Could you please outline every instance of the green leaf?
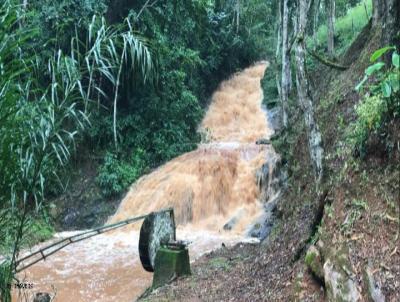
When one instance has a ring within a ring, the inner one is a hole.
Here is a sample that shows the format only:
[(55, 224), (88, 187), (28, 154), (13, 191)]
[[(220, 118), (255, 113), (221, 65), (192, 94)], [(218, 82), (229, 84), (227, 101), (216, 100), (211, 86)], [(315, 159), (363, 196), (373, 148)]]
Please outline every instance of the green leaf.
[(381, 85), (381, 89), (384, 97), (390, 97), (392, 92), (392, 87), (390, 85), (387, 81), (384, 81)]
[(393, 46), (388, 46), (377, 50), (371, 55), (370, 60), (372, 62), (374, 62), (387, 52), (390, 50), (392, 50), (396, 48)]
[(367, 75), (366, 77), (365, 75), (363, 79), (355, 88), (356, 91), (359, 92), (365, 83), (368, 79)]
[(396, 68), (400, 68), (400, 57), (398, 53), (397, 52), (393, 52), (392, 57), (392, 63)]
[(398, 92), (400, 89), (400, 79), (398, 74), (392, 73), (388, 76), (390, 83), (394, 92)]
[(383, 66), (385, 66), (385, 63), (381, 62), (377, 63), (368, 67), (365, 71), (365, 74), (368, 76), (372, 75), (374, 72), (379, 70), (382, 69)]

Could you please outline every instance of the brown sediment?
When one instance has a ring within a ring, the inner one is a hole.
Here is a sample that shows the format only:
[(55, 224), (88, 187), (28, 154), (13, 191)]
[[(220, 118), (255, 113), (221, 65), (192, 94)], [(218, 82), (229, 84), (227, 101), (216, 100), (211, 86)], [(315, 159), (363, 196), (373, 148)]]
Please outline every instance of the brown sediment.
[(116, 214), (109, 222), (121, 221), (129, 217), (171, 206), (174, 207), (178, 224), (192, 223), (200, 228), (220, 231), (228, 220), (239, 210), (243, 211), (242, 217), (233, 231), (242, 234), (248, 226), (260, 213), (262, 206), (258, 198), (260, 194), (255, 178), (255, 172), (268, 158), (276, 157), (270, 146), (255, 145), (257, 139), (269, 137), (272, 133), (267, 123), (265, 113), (261, 108), (262, 94), (260, 82), (266, 67), (266, 63), (261, 63), (247, 69), (221, 84), (218, 90), (214, 93), (211, 104), (200, 128), (205, 137), (204, 141), (197, 150), (183, 155), (174, 159), (150, 174), (144, 177), (134, 184), (122, 202)]
[[(185, 239), (193, 242), (190, 249), (192, 259), (224, 243), (229, 245), (241, 240), (250, 224), (262, 214), (262, 203), (259, 199), (260, 193), (256, 179), (256, 172), (266, 161), (275, 159), (276, 155), (270, 146), (255, 144), (256, 140), (269, 137), (273, 132), (268, 125), (265, 112), (261, 108), (262, 94), (260, 82), (266, 68), (267, 63), (259, 63), (235, 75), (230, 79), (223, 82), (213, 96), (211, 104), (199, 130), (204, 134), (204, 140), (197, 150), (179, 156), (134, 183), (121, 203), (117, 212), (108, 222), (115, 222), (167, 207), (173, 206), (178, 224), (178, 239)], [(138, 223), (137, 227), (127, 227), (117, 232), (102, 235), (71, 245), (48, 259), (29, 268), (20, 278), (33, 283), (35, 288), (27, 294), (42, 291), (56, 294), (55, 301), (130, 301), (139, 295), (151, 283), (151, 274), (145, 272), (141, 267), (138, 255)], [(232, 217), (236, 217), (236, 223), (230, 231), (226, 231), (222, 228)], [(14, 292), (14, 301), (18, 299)]]

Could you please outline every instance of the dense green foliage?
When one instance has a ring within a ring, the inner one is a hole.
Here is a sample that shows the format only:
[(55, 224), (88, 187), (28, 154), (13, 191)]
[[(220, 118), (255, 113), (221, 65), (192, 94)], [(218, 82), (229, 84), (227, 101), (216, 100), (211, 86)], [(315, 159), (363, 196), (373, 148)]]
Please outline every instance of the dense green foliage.
[[(125, 14), (130, 14), (136, 21), (137, 29), (151, 41), (157, 63), (157, 78), (155, 82), (142, 83), (131, 77), (125, 76), (121, 91), (122, 96), (119, 101), (121, 114), (117, 124), (117, 129), (120, 145), (119, 150), (114, 150), (110, 144), (112, 135), (110, 116), (103, 112), (98, 113), (104, 118), (95, 118), (88, 139), (96, 150), (109, 150), (114, 154), (106, 156), (98, 182), (104, 192), (117, 194), (123, 192), (129, 183), (140, 175), (135, 171), (145, 171), (143, 163), (152, 168), (182, 153), (193, 149), (200, 138), (197, 132), (197, 126), (201, 119), (210, 94), (221, 80), (237, 70), (264, 56), (267, 50), (266, 43), (265, 17), (270, 10), (269, 6), (261, 1), (255, 1), (248, 4), (242, 10), (247, 13), (241, 18), (241, 25), (237, 31), (231, 19), (234, 13), (232, 4), (228, 2), (218, 7), (209, 1), (158, 1), (153, 8), (145, 8), (138, 17), (145, 1), (132, 6), (130, 11), (124, 7), (114, 10), (111, 18), (116, 22)], [(113, 165), (117, 166), (108, 177), (106, 171), (110, 171), (110, 158), (113, 158)], [(132, 158), (139, 159), (132, 162)]]
[(3, 176), (0, 185), (1, 194), (0, 199), (1, 205), (9, 203), (13, 206), (22, 206), (22, 204), (36, 202), (37, 208), (43, 194), (45, 179), (51, 175), (57, 165), (64, 165), (68, 160), (71, 146), (78, 131), (84, 129), (88, 122), (87, 116), (81, 109), (88, 100), (79, 87), (79, 68), (70, 57), (63, 55), (61, 51), (48, 58), (45, 66), (41, 67), (41, 58), (34, 56), (34, 50), (27, 46), (27, 41), (36, 39), (39, 33), (37, 29), (25, 30), (17, 25), (23, 21), (17, 17), (17, 13), (10, 4), (4, 3), (0, 10), (2, 21), (0, 29), (1, 46), (0, 51), (0, 64), (1, 68), (0, 87), (1, 128), (0, 137), (0, 171)]
[[(57, 188), (65, 183), (66, 173), (71, 157), (79, 159), (80, 155), (91, 152), (102, 158), (98, 171), (97, 182), (105, 196), (119, 195), (135, 180), (144, 173), (171, 158), (194, 148), (200, 139), (197, 129), (210, 95), (220, 81), (239, 69), (266, 56), (268, 49), (272, 5), (259, 0), (241, 4), (239, 19), (236, 5), (230, 1), (157, 1), (149, 6), (147, 1), (138, 1), (134, 3), (99, 1), (66, 0), (58, 1), (40, 0), (32, 1), (25, 7), (13, 0), (7, 0), (0, 5), (0, 172), (2, 176), (0, 183), (0, 209), (5, 212), (1, 217), (0, 225), (5, 226), (0, 233), (2, 245), (8, 246), (33, 216), (37, 216), (37, 224), (41, 225), (46, 198), (57, 193)], [(13, 225), (8, 218), (20, 215), (20, 224)], [(24, 237), (15, 241), (17, 250)]]
[(140, 177), (145, 170), (148, 163), (145, 160), (145, 155), (143, 151), (139, 149), (132, 152), (132, 158), (127, 162), (118, 160), (115, 154), (111, 153), (107, 153), (104, 159), (104, 164), (100, 167), (98, 176), (97, 181), (101, 188), (103, 188), (102, 192), (106, 197), (111, 196), (122, 192), (139, 177)]
[[(400, 68), (399, 55), (394, 47), (385, 47), (374, 52), (371, 57), (371, 63), (375, 63), (365, 70), (365, 75), (362, 81), (357, 85), (356, 89), (364, 94), (363, 98), (356, 108), (357, 116), (357, 120), (349, 127), (349, 138), (351, 146), (355, 147), (358, 152), (362, 155), (364, 151), (364, 146), (366, 141), (371, 133), (381, 131), (389, 120), (400, 116)], [(385, 62), (375, 62), (383, 56), (386, 52), (391, 52), (391, 60), (390, 65), (385, 69)], [(368, 85), (366, 84), (373, 76), (373, 80)]]
[[(67, 165), (75, 148), (80, 142), (79, 138), (91, 125), (90, 121), (95, 102), (106, 105), (106, 85), (114, 85), (112, 93), (115, 105), (118, 95), (118, 84), (121, 72), (135, 68), (146, 78), (151, 70), (150, 54), (143, 39), (134, 34), (128, 19), (117, 25), (108, 26), (104, 19), (93, 17), (88, 30), (83, 36), (83, 40), (77, 35), (69, 37), (69, 48), (59, 48), (54, 38), (47, 39), (43, 29), (34, 22), (39, 16), (23, 9), (12, 1), (8, 0), (0, 5), (0, 172), (2, 176), (0, 183), (0, 247), (2, 251), (12, 249), (9, 260), (12, 266), (21, 247), (29, 243), (46, 239), (53, 233), (47, 219), (43, 219), (43, 210), (42, 203), (47, 192), (58, 183), (62, 183), (59, 172)], [(32, 16), (28, 23), (27, 18)]]
[[(372, 0), (354, 0), (350, 1), (340, 0), (336, 0), (335, 41), (335, 53), (338, 57), (344, 54), (348, 48), (361, 31), (368, 23), (372, 13)], [(277, 32), (279, 29), (279, 24), (277, 18), (272, 18), (268, 21), (277, 23), (273, 27), (273, 34), (270, 33), (268, 42), (269, 46), (267, 52), (267, 56), (270, 62), (269, 68), (262, 81), (262, 85), (264, 93), (264, 98), (263, 103), (269, 108), (279, 105), (279, 93), (276, 80), (281, 81), (281, 60), (280, 45), (278, 49), (279, 56), (272, 60), (275, 55), (275, 51), (278, 43)], [(317, 46), (315, 43), (313, 30), (314, 20), (309, 20), (308, 24), (307, 49), (314, 49), (319, 53), (323, 54), (327, 52), (327, 24), (326, 1), (320, 1), (319, 16), (315, 25)], [(315, 70), (318, 63), (310, 56), (307, 63), (310, 71)], [(297, 9), (294, 2), (289, 1), (289, 9), (293, 15)], [(292, 19), (289, 21), (292, 33), (291, 42), (294, 42), (294, 29), (295, 25)], [(296, 85), (295, 73), (292, 72), (292, 85)], [(277, 10), (276, 3), (269, 8), (273, 12)], [(292, 71), (294, 70), (294, 56), (292, 51)], [(316, 13), (312, 9), (312, 14)]]
[[(372, 14), (372, 0), (364, 0), (360, 2), (350, 3), (343, 4), (344, 1), (337, 1), (337, 18), (335, 24), (335, 34), (336, 54), (340, 55), (344, 53), (344, 52), (357, 36), (368, 22)], [(321, 24), (318, 28), (317, 35), (317, 49), (322, 50), (326, 50), (327, 32), (327, 26), (324, 18), (320, 19)], [(310, 48), (316, 47), (310, 37), (309, 42)]]

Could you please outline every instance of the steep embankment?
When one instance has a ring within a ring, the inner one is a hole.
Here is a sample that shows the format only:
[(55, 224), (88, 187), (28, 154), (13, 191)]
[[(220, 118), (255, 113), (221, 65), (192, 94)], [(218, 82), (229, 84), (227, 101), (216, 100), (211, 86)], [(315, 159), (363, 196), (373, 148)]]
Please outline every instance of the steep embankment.
[(152, 301), (340, 301), (384, 301), (400, 301), (399, 201), (400, 122), (398, 117), (390, 121), (383, 138), (374, 133), (368, 140), (364, 159), (344, 156), (343, 147), (347, 139), (349, 126), (356, 116), (354, 106), (360, 98), (354, 87), (362, 77), (372, 52), (379, 47), (380, 32), (371, 32), (370, 27), (366, 27), (341, 60), (343, 65), (351, 66), (344, 72), (321, 67), (313, 76), (314, 97), (316, 102), (316, 119), (321, 129), (325, 151), (325, 176), (320, 186), (316, 186), (310, 162), (302, 113), (295, 102), (291, 105), (291, 115), (290, 129), (282, 134), (274, 143), (277, 152), (281, 154), (287, 165), (289, 175), (288, 188), (278, 206), (277, 214), (279, 218), (269, 238), (258, 247), (238, 245), (231, 249), (224, 248), (203, 257), (192, 267), (194, 273), (191, 277), (178, 281), (155, 292), (145, 299)]

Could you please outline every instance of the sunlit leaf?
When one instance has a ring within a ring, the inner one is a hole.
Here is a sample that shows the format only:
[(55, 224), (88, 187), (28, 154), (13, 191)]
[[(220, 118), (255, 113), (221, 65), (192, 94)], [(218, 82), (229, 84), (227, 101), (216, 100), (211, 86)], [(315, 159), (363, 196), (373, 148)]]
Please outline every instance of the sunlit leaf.
[(387, 52), (396, 48), (392, 46), (388, 46), (377, 50), (371, 55), (370, 60), (372, 62), (374, 62), (384, 55)]

